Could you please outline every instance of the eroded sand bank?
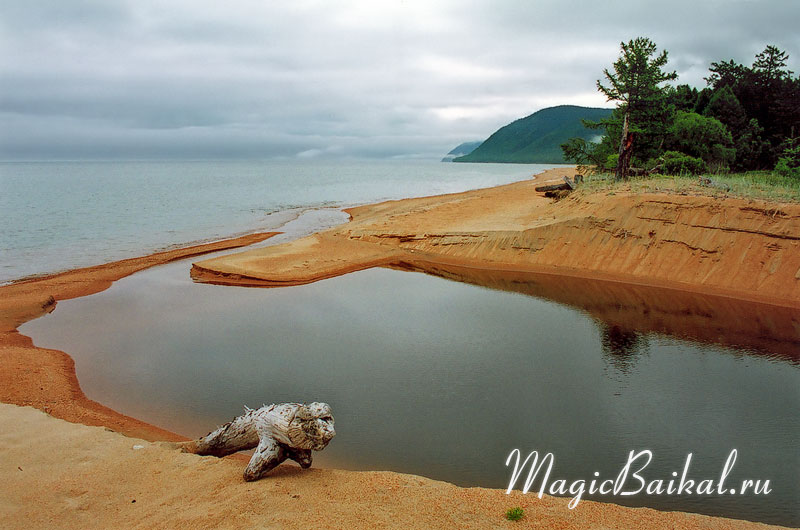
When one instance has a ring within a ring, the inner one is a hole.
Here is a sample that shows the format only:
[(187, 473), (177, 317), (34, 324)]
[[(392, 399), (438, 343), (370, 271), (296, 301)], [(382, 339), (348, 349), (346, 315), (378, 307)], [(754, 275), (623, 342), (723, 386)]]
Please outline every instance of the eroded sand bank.
[(286, 244), (197, 262), (191, 272), (196, 281), (251, 285), (290, 285), (306, 283), (370, 267), (408, 264), (420, 270), (439, 264), (498, 270), (545, 272), (702, 292), (792, 307), (800, 307), (800, 205), (768, 203), (764, 201), (661, 193), (576, 193), (558, 202), (545, 198), (533, 189), (543, 182), (566, 173), (564, 169), (546, 171), (533, 180), (457, 194), (387, 202), (350, 209), (350, 223)]

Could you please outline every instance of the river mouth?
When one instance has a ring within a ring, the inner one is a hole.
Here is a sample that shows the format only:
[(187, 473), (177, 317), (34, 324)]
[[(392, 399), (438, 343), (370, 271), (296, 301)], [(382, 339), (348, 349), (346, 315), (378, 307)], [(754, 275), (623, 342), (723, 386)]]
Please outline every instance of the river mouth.
[(124, 413), (188, 436), (199, 436), (240, 413), (243, 407), (283, 401), (326, 401), (333, 406), (338, 435), (328, 448), (315, 456), (316, 465), (353, 469), (378, 469), (413, 473), (466, 486), (507, 487), (511, 471), (504, 463), (512, 449), (555, 454), (554, 478), (574, 479), (615, 478), (630, 452), (648, 449), (655, 455), (646, 475), (667, 480), (682, 471), (688, 453), (693, 454), (690, 478), (717, 480), (732, 448), (739, 456), (728, 480), (769, 479), (773, 491), (767, 495), (676, 496), (672, 495), (584, 496), (624, 504), (703, 513), (798, 526), (800, 458), (798, 452), (800, 389), (800, 316), (796, 310), (680, 292), (562, 277), (413, 264), (396, 264), (400, 270), (372, 269), (303, 286), (274, 289), (245, 288), (195, 284), (188, 279), (186, 261), (139, 272), (97, 295), (61, 302), (53, 313), (20, 328), (38, 345), (65, 350), (75, 359), (78, 378), (87, 396)]

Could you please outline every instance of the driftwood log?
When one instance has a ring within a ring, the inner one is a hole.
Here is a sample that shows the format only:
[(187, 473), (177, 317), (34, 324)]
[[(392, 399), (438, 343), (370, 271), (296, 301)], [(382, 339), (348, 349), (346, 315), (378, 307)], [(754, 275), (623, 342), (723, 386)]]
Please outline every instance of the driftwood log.
[(290, 459), (296, 461), (304, 469), (310, 467), (312, 463), (311, 450), (323, 450), (335, 435), (334, 422), (329, 404), (315, 402), (309, 404), (289, 403), (266, 405), (256, 410), (245, 407), (245, 413), (203, 437), (183, 445), (185, 451), (201, 455), (224, 456), (243, 450), (256, 449), (244, 473), (244, 480), (251, 481), (260, 479), (285, 460)]
[(627, 170), (629, 171), (628, 176), (641, 177), (649, 176), (660, 171), (662, 169), (662, 165), (660, 164), (650, 169), (631, 167)]
[(545, 192), (563, 190), (574, 190), (579, 182), (582, 182), (583, 177), (577, 174), (574, 183), (569, 177), (565, 176), (563, 178), (563, 182), (535, 187), (535, 192)]

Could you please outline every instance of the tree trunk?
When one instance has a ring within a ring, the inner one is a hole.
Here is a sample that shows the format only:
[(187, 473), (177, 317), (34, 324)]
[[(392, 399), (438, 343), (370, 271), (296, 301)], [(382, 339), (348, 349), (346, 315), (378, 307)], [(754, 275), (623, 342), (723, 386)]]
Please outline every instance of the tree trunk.
[(634, 133), (629, 131), (626, 138), (625, 147), (623, 157), (623, 165), (622, 169), (623, 171), (622, 176), (623, 180), (628, 180), (630, 176), (630, 170), (633, 147), (634, 139)]
[(329, 404), (316, 402), (307, 405), (296, 403), (273, 404), (256, 410), (245, 408), (245, 413), (200, 439), (185, 443), (182, 447), (185, 451), (201, 455), (224, 456), (243, 450), (256, 449), (244, 473), (244, 480), (249, 481), (258, 480), (287, 459), (295, 460), (304, 468), (310, 467), (312, 462), (311, 450), (323, 450), (335, 435), (334, 422)]
[(626, 180), (628, 177), (628, 169), (630, 165), (633, 141), (633, 133), (629, 133), (629, 113), (626, 112), (623, 123), (623, 128), (621, 137), (616, 170), (616, 180)]

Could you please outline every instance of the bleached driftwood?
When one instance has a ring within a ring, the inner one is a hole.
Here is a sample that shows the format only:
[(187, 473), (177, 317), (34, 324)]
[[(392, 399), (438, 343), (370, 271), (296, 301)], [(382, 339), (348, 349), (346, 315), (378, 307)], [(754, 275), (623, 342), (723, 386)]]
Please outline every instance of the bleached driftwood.
[(289, 403), (266, 405), (256, 411), (245, 407), (245, 413), (200, 439), (184, 444), (183, 450), (197, 454), (222, 457), (242, 450), (257, 448), (244, 472), (244, 480), (249, 481), (258, 480), (287, 459), (295, 460), (303, 468), (311, 467), (312, 461), (311, 450), (323, 450), (335, 435), (334, 422), (329, 404), (315, 402), (309, 404)]

